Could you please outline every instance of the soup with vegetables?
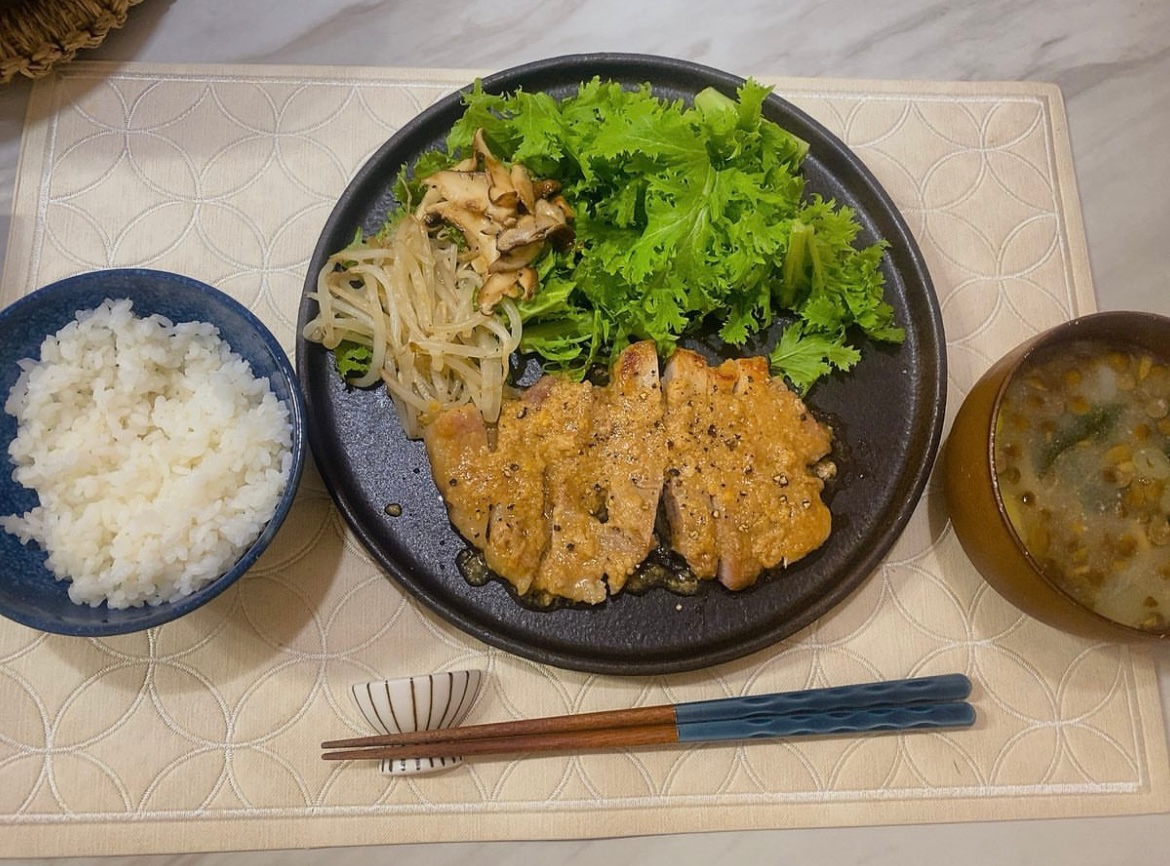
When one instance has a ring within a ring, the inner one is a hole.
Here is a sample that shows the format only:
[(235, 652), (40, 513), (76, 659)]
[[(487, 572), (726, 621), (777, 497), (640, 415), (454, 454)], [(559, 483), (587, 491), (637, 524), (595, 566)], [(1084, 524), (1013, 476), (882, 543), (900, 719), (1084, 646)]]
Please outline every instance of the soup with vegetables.
[(1170, 357), (1087, 339), (1074, 345), (1034, 352), (1007, 387), (998, 413), (995, 440), (995, 470), (1001, 496), (1012, 525), (1045, 575), (1086, 606), (1115, 621), (1138, 629), (1162, 631), (1170, 620)]

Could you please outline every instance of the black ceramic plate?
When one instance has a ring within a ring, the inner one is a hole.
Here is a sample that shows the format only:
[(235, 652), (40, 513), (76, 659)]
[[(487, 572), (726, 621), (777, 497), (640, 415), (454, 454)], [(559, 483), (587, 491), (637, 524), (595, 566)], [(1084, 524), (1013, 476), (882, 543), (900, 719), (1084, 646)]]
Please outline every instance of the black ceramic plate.
[[(890, 198), (853, 153), (821, 125), (775, 94), (766, 101), (764, 114), (811, 144), (804, 172), (809, 193), (821, 193), (855, 209), (863, 226), (862, 243), (884, 238), (890, 244), (885, 266), (887, 297), (908, 334), (901, 347), (865, 346), (861, 363), (847, 376), (817, 384), (808, 400), (813, 411), (832, 419), (845, 446), (840, 455), (841, 474), (830, 501), (835, 527), (825, 547), (786, 570), (765, 576), (757, 586), (735, 595), (714, 584), (687, 598), (659, 589), (640, 596), (622, 595), (596, 607), (537, 611), (518, 604), (499, 580), (477, 587), (468, 584), (455, 564), (464, 543), (451, 527), (431, 478), (423, 445), (404, 438), (384, 390), (347, 391), (334, 369), (331, 355), (318, 345), (297, 342), (297, 364), (307, 401), (310, 444), (325, 481), (346, 519), (374, 557), (403, 587), (445, 619), (487, 643), (533, 660), (568, 668), (607, 674), (654, 674), (687, 670), (724, 662), (768, 646), (801, 629), (842, 601), (868, 576), (901, 533), (924, 488), (938, 447), (945, 401), (945, 345), (938, 306), (922, 256)], [(377, 229), (394, 202), (389, 189), (400, 167), (444, 143), (446, 133), (462, 111), (459, 94), (441, 100), (405, 126), (371, 157), (343, 194), (326, 225), (309, 266), (305, 292), (315, 289), (316, 275), (329, 255), (345, 247), (358, 227)], [(518, 67), (483, 79), (485, 91), (541, 90), (564, 97), (595, 75), (634, 86), (649, 82), (659, 96), (687, 99), (710, 84), (732, 97), (743, 79), (683, 61), (636, 55), (595, 54), (562, 57)], [(300, 311), (301, 327), (315, 312), (315, 302), (305, 298)], [(401, 504), (401, 517), (387, 517), (386, 505)]]

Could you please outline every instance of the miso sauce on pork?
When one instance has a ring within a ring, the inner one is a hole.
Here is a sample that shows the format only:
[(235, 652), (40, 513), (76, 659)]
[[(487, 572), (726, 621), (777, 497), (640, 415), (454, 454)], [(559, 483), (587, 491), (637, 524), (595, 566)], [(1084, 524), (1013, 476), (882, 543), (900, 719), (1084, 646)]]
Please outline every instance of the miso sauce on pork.
[[(819, 495), (824, 485), (812, 468), (830, 452), (830, 434), (782, 382), (769, 376), (765, 358), (734, 360), (713, 368), (695, 352), (676, 350), (661, 381), (654, 345), (645, 341), (628, 347), (620, 356), (605, 388), (546, 375), (503, 408), (498, 426), (490, 430), (476, 408), (466, 406), (444, 412), (423, 431), (434, 478), (454, 526), (482, 555), (487, 568), (509, 581), (521, 596), (597, 603), (621, 591), (654, 549), (667, 545), (686, 561), (687, 570), (702, 580), (716, 578), (733, 591), (753, 584), (764, 569), (793, 562), (825, 543), (831, 518)], [(658, 538), (654, 529), (661, 504), (665, 507), (667, 538)]]
[(698, 578), (717, 578), (730, 589), (737, 590), (753, 584), (764, 569), (794, 562), (822, 545), (830, 533), (831, 515), (819, 496), (824, 484), (811, 467), (830, 452), (830, 431), (813, 418), (797, 395), (769, 375), (767, 358), (729, 360), (710, 368), (703, 357), (685, 349), (675, 351), (667, 366), (665, 378), (668, 465), (665, 493), (671, 547), (681, 553)]

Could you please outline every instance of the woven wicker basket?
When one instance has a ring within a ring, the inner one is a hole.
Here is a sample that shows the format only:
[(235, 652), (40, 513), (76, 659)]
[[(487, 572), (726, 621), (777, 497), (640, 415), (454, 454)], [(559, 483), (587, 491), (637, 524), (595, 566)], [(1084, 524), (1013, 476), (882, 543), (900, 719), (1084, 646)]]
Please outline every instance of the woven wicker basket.
[(72, 59), (79, 49), (96, 47), (103, 41), (110, 29), (123, 26), (130, 8), (143, 0), (0, 0), (0, 83), (8, 83), (18, 74), (33, 78), (46, 74), (57, 64)]

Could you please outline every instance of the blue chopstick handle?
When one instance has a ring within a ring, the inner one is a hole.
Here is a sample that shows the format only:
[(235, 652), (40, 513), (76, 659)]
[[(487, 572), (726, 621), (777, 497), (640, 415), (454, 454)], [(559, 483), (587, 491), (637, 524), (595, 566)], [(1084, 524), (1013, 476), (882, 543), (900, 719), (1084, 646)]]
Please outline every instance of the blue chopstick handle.
[(946, 703), (880, 707), (783, 714), (736, 719), (695, 722), (677, 725), (679, 742), (701, 742), (788, 737), (803, 735), (822, 735), (842, 733), (968, 727), (975, 722), (975, 709), (963, 701)]
[(785, 713), (846, 709), (931, 702), (961, 701), (969, 696), (972, 686), (968, 677), (962, 674), (947, 674), (935, 676), (798, 691), (727, 698), (677, 704), (675, 708), (677, 724), (681, 725), (695, 722), (742, 718), (754, 715), (769, 716)]

